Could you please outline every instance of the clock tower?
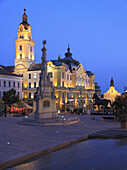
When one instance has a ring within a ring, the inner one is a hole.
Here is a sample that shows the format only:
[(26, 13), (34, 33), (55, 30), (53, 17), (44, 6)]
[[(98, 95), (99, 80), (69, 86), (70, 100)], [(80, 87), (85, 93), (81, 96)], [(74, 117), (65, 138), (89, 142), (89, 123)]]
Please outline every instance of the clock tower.
[(30, 24), (28, 24), (27, 20), (26, 9), (24, 9), (24, 13), (22, 18), (22, 22), (20, 24), (18, 28), (18, 40), (17, 38), (15, 42), (16, 46), (16, 51), (15, 68), (15, 73), (20, 74), (22, 74), (29, 69), (30, 65), (34, 63), (35, 62), (34, 57), (34, 47), (35, 43), (32, 39), (32, 30)]

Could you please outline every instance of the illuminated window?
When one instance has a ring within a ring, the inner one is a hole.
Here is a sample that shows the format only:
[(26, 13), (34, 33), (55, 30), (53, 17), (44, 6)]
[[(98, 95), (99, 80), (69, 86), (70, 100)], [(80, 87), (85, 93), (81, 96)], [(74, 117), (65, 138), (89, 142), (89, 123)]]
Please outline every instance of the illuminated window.
[(20, 50), (22, 50), (22, 46), (20, 44)]
[(36, 73), (34, 73), (33, 77), (35, 80), (37, 76)]

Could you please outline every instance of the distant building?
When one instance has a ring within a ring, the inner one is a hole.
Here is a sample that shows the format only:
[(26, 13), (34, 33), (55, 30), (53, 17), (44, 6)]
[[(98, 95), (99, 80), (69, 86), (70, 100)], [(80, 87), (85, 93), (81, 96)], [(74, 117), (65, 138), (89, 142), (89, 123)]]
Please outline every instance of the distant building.
[(119, 92), (115, 90), (113, 78), (111, 78), (110, 85), (110, 86), (109, 90), (105, 93), (104, 94), (104, 98), (107, 99), (111, 100), (112, 103), (114, 101), (116, 96), (120, 96), (122, 94), (120, 93)]
[(21, 77), (6, 70), (6, 67), (2, 66), (0, 66), (0, 99), (2, 99), (3, 93), (5, 91), (7, 91), (13, 88), (15, 91), (16, 89), (17, 95), (18, 93), (20, 100), (22, 97), (22, 77)]

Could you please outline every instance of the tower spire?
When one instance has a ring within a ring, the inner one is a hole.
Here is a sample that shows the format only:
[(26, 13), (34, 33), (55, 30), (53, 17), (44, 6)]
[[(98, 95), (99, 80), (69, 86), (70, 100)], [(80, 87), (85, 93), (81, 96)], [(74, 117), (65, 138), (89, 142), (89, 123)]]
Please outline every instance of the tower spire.
[(111, 78), (110, 84), (110, 88), (112, 85), (114, 88), (114, 82), (113, 78)]
[(68, 43), (68, 48), (67, 49), (69, 53), (70, 51), (70, 47)]
[(27, 24), (27, 16), (25, 12), (26, 12), (26, 9), (24, 9), (24, 13), (22, 19), (23, 17), (23, 22), (26, 22)]
[(70, 47), (68, 43), (67, 53), (65, 53), (66, 58), (67, 57), (71, 57), (72, 55), (71, 51), (70, 53)]

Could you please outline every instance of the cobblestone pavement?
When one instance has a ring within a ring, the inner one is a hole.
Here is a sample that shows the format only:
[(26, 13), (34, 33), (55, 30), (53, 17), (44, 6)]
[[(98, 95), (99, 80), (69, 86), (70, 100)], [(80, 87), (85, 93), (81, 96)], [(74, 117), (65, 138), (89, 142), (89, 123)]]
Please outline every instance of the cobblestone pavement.
[(22, 125), (18, 124), (18, 121), (22, 118), (16, 117), (0, 117), (0, 163), (28, 154), (28, 153), (36, 151), (40, 149), (44, 149), (69, 141), (82, 137), (87, 136), (90, 134), (99, 130), (111, 128), (120, 128), (120, 124), (119, 122), (111, 121), (106, 121), (102, 122), (100, 116), (95, 116), (95, 120), (91, 120), (91, 116), (90, 115), (86, 115), (80, 116), (80, 115), (76, 117), (79, 117), (82, 122), (81, 124), (77, 124), (69, 126), (34, 126)]

